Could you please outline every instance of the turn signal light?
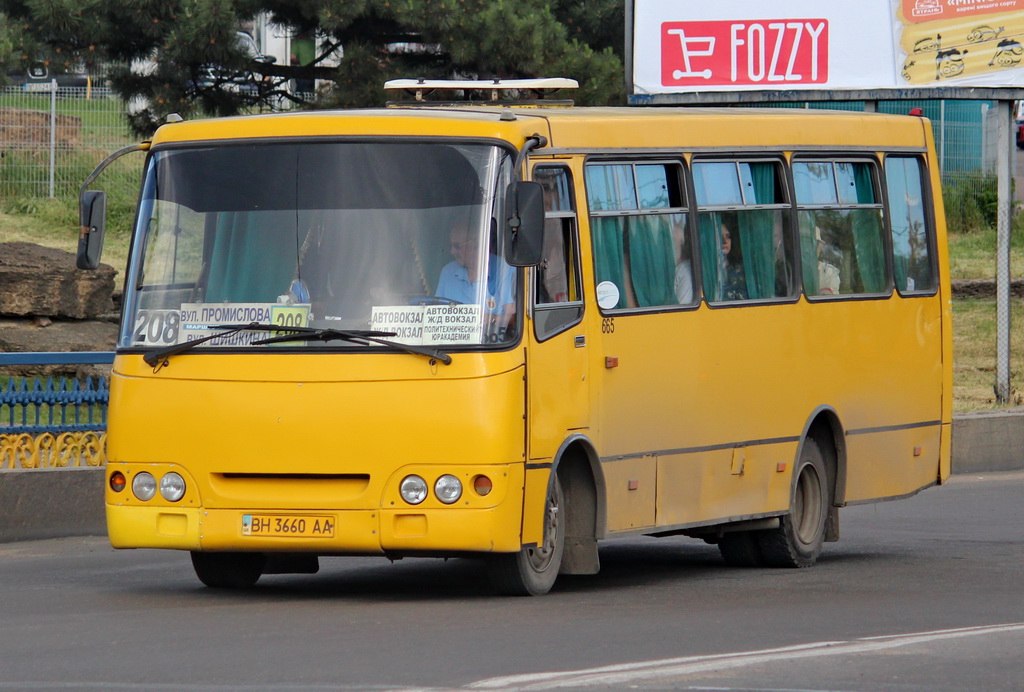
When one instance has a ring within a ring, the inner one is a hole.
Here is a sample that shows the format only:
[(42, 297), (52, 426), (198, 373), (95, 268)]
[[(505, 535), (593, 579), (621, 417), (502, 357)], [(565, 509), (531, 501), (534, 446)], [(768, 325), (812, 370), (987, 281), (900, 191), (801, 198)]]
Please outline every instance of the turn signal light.
[(122, 472), (116, 471), (110, 475), (109, 482), (111, 489), (116, 492), (120, 492), (124, 490), (127, 484), (126, 479)]
[(493, 487), (492, 481), (488, 476), (478, 475), (473, 478), (473, 488), (476, 493), (481, 496), (485, 496), (489, 494)]

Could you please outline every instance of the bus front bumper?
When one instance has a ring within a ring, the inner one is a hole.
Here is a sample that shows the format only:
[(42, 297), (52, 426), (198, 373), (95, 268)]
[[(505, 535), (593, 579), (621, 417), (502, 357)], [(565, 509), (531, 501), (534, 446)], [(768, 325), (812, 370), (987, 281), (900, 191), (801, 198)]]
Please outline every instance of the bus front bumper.
[(514, 552), (520, 549), (520, 513), (507, 502), (491, 508), (475, 509), (444, 508), (325, 511), (308, 510), (294, 511), (150, 507), (107, 505), (107, 527), (111, 545), (116, 548), (157, 548), (220, 551), (291, 552), (325, 554), (373, 554), (488, 552)]

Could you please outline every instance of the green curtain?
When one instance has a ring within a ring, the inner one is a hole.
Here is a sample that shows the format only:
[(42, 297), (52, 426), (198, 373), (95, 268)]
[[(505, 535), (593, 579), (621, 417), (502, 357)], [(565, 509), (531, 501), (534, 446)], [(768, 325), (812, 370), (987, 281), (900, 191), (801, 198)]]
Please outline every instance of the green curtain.
[(850, 211), (853, 234), (854, 248), (861, 279), (863, 293), (879, 293), (885, 291), (885, 266), (882, 240), (881, 211), (876, 209), (856, 209)]
[[(748, 298), (754, 299), (773, 297), (775, 290), (775, 271), (773, 233), (774, 225), (774, 212), (770, 210), (751, 210), (738, 213), (739, 230)], [(749, 163), (754, 190), (756, 204), (774, 204), (776, 167), (773, 163)]]
[(775, 289), (775, 271), (773, 238), (774, 212), (770, 210), (753, 210), (738, 213), (739, 232), (748, 297), (753, 299), (773, 297)]
[(702, 212), (698, 215), (699, 227), (700, 254), (702, 277), (705, 298), (711, 302), (721, 300), (723, 280), (723, 264), (721, 254), (722, 241), (720, 233), (721, 222), (720, 215), (714, 212)]
[(285, 293), (294, 275), (297, 249), (294, 228), (294, 213), (289, 217), (288, 212), (225, 212), (218, 215), (210, 260), (209, 277), (204, 300), (208, 303), (225, 301), (235, 303), (255, 302), (264, 303), (276, 302), (278, 295)]
[(817, 240), (815, 236), (816, 216), (814, 211), (799, 211), (798, 216), (800, 235), (800, 251), (804, 289), (805, 295), (810, 296), (819, 295), (818, 274)]
[(591, 217), (592, 232), (594, 244), (596, 282), (610, 281), (618, 288), (620, 297), (615, 307), (622, 308), (626, 306), (626, 290), (624, 277), (623, 217)]
[[(862, 283), (862, 290), (867, 293), (878, 293), (885, 290), (885, 266), (882, 237), (881, 211), (876, 209), (859, 209), (851, 211), (851, 218), (855, 253)], [(872, 184), (869, 165), (858, 163), (855, 167), (855, 183), (857, 194), (857, 203), (862, 204), (871, 204), (875, 202), (874, 190)]]
[(643, 307), (676, 304), (673, 290), (675, 268), (671, 229), (665, 216), (629, 216), (629, 230), (630, 270), (633, 289), (639, 306)]

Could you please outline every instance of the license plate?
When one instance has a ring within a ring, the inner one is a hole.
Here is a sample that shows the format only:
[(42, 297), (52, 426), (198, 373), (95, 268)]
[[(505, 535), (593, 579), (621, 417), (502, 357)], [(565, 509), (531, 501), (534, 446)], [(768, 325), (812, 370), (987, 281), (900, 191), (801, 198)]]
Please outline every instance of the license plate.
[(334, 538), (336, 519), (332, 516), (288, 515), (262, 514), (243, 514), (241, 520), (241, 527), (242, 535), (249, 536), (290, 537), (303, 538)]

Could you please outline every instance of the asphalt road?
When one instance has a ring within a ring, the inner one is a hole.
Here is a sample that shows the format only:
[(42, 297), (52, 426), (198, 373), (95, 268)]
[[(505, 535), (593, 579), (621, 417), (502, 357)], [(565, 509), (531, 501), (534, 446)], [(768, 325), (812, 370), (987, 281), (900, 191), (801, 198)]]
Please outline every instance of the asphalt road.
[(0, 690), (206, 690), (553, 689), (831, 690), (884, 691), (1021, 690), (1024, 678), (1024, 472), (966, 477), (903, 501), (850, 508), (842, 511), (842, 542), (828, 545), (817, 567), (805, 570), (750, 570), (725, 568), (715, 548), (690, 539), (634, 539), (603, 544), (601, 575), (562, 579), (550, 595), (531, 599), (499, 598), (489, 592), (481, 564), (467, 560), (326, 559), (319, 575), (267, 576), (250, 592), (220, 592), (199, 586), (186, 553), (113, 550), (100, 538), (0, 544)]

